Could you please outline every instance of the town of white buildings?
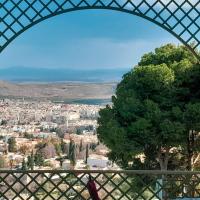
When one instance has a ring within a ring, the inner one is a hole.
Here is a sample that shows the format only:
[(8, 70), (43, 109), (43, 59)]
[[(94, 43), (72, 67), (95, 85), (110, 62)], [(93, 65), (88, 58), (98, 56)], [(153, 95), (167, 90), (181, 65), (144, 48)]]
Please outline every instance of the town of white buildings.
[[(87, 105), (69, 104), (53, 103), (49, 101), (40, 101), (12, 99), (2, 99), (0, 102), (0, 168), (7, 169), (22, 169), (26, 166), (28, 169), (30, 166), (30, 159), (32, 155), (33, 162), (31, 168), (34, 169), (109, 169), (113, 168), (107, 157), (108, 149), (98, 141), (96, 133), (98, 113), (102, 106), (96, 105)], [(43, 163), (34, 162), (35, 157), (39, 152)], [(70, 159), (70, 149), (73, 143), (74, 147), (73, 154)]]

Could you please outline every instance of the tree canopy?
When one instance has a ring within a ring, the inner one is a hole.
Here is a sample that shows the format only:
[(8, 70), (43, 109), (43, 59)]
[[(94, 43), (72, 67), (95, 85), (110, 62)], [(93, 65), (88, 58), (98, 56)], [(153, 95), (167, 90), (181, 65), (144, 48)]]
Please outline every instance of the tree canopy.
[[(187, 150), (188, 166), (196, 150), (191, 142), (197, 139), (197, 134), (200, 129), (199, 123), (200, 107), (200, 90), (198, 85), (200, 82), (200, 66), (195, 58), (185, 47), (169, 44), (156, 49), (152, 52), (144, 55), (139, 63), (131, 71), (124, 75), (122, 80), (118, 85), (116, 91), (116, 95), (112, 97), (113, 106), (108, 106), (100, 111), (100, 116), (98, 120), (99, 126), (97, 130), (98, 136), (101, 141), (109, 147), (111, 151), (109, 155), (112, 160), (117, 162), (125, 168), (129, 167), (129, 163), (137, 160), (135, 159), (142, 155), (146, 158), (142, 162), (146, 164), (146, 168), (158, 167), (158, 163), (160, 168), (164, 170), (168, 168), (170, 159), (172, 159), (174, 150), (176, 149)], [(191, 130), (195, 131), (191, 136)]]

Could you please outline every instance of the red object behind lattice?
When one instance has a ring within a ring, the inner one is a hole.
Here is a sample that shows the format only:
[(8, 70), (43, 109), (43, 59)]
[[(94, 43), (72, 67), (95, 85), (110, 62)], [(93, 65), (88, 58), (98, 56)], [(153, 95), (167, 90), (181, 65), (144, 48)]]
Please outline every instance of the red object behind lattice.
[(87, 184), (87, 187), (89, 192), (92, 199), (93, 200), (100, 200), (100, 197), (99, 199), (98, 193), (94, 179), (93, 181), (90, 175), (89, 180)]

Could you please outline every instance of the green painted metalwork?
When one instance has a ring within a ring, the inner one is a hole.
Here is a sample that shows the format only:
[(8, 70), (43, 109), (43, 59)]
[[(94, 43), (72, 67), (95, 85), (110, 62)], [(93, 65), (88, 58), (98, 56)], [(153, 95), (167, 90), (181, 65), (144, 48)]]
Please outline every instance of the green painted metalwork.
[(77, 10), (90, 9), (107, 9), (125, 12), (131, 14), (144, 18), (154, 23), (168, 31), (177, 38), (193, 52), (196, 57), (200, 59), (200, 57), (197, 52), (200, 48), (200, 0), (0, 0), (0, 52), (2, 52), (10, 42), (14, 40), (19, 35), (32, 26), (48, 18), (64, 13)]
[(21, 171), (0, 170), (0, 199), (2, 200), (6, 199), (13, 200), (21, 199), (22, 200), (34, 199), (41, 200), (62, 200), (66, 199), (83, 200), (87, 200), (91, 199), (86, 186), (88, 181), (88, 176), (91, 175), (93, 180), (95, 181), (99, 196), (101, 200), (164, 200), (189, 199), (193, 199), (197, 200), (200, 199), (200, 172), (184, 172), (164, 171), (166, 172), (158, 171), (118, 171), (112, 170), (106, 171), (99, 170), (91, 171), (85, 170), (67, 171), (61, 170), (57, 171), (49, 170)]

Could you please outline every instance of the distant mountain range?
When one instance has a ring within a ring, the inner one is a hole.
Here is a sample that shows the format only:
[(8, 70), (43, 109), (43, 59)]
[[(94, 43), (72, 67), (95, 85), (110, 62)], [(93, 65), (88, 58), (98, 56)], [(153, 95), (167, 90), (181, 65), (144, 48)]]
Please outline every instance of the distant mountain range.
[(10, 68), (6, 68), (0, 69), (0, 80), (12, 81), (17, 82), (63, 82), (68, 81), (68, 82), (72, 81), (72, 82), (76, 81), (77, 82), (116, 82), (120, 81), (123, 75), (123, 74), (127, 73), (130, 69), (97, 69), (86, 69), (88, 70), (80, 69), (65, 69), (61, 68), (55, 69), (40, 68), (26, 67), (14, 67)]

